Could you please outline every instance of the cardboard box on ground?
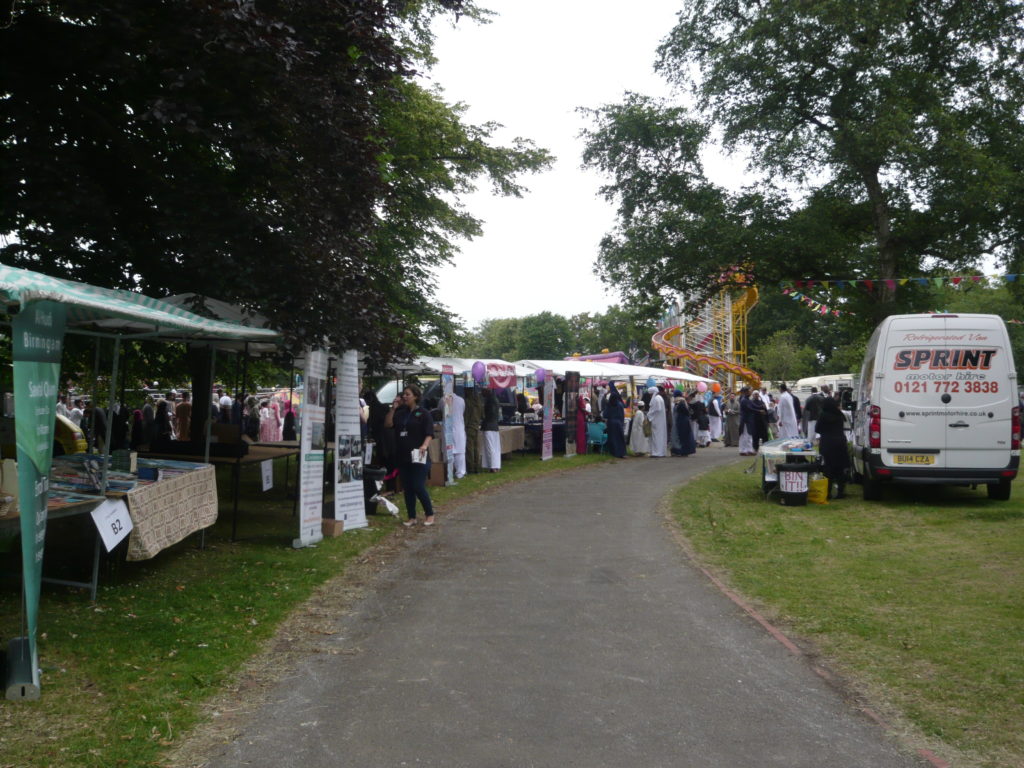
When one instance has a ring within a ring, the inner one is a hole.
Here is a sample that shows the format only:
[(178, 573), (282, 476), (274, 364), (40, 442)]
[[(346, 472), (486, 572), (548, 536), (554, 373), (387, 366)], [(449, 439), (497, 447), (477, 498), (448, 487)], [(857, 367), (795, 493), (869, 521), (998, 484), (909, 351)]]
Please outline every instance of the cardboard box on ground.
[[(445, 473), (445, 463), (438, 461), (432, 461), (430, 467), (430, 471), (427, 482), (427, 486), (438, 486), (443, 487), (445, 484), (446, 471)], [(403, 490), (400, 476), (396, 478), (396, 493), (401, 494)]]

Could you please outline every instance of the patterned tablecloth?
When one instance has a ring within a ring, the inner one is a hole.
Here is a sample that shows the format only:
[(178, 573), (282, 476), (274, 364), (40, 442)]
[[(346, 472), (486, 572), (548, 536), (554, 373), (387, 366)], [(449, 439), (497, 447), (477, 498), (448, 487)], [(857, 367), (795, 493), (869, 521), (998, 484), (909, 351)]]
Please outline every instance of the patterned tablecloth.
[(152, 484), (140, 486), (128, 493), (125, 498), (133, 524), (127, 556), (128, 561), (146, 560), (153, 557), (163, 549), (180, 541), (190, 534), (211, 525), (216, 521), (218, 509), (215, 469), (211, 464), (195, 470), (161, 480)]

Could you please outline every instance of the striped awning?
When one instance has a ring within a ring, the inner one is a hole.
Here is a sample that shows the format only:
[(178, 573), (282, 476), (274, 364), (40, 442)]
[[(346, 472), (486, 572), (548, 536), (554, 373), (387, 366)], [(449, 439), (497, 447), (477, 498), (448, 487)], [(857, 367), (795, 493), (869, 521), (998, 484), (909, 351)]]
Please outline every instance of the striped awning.
[(186, 339), (232, 339), (274, 342), (280, 335), (272, 329), (254, 327), (203, 317), (173, 304), (135, 292), (103, 288), (0, 264), (0, 300), (5, 304), (8, 315), (33, 302), (46, 300), (60, 302), (67, 307), (68, 328), (94, 325), (106, 320), (117, 319), (127, 321), (125, 329), (134, 334), (167, 336)]

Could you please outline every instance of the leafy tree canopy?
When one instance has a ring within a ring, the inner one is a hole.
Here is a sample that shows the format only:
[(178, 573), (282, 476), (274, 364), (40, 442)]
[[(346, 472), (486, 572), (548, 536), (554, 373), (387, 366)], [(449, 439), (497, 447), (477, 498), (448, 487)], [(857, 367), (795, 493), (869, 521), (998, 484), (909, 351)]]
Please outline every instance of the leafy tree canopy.
[(461, 109), (414, 85), (415, 67), (430, 65), (429, 19), (440, 12), (479, 14), (467, 0), (341, 0), (327, 4), (308, 0), (155, 2), (58, 0), (15, 4), (10, 25), (0, 29), (0, 230), (5, 235), (0, 255), (6, 263), (106, 286), (139, 290), (154, 296), (193, 291), (236, 302), (269, 316), (295, 347), (327, 341), (337, 347), (362, 349), (382, 363), (456, 330), (444, 312), (433, 307), (427, 269), (451, 256), (450, 238), (474, 235), (480, 224), (450, 201), (480, 176), (489, 178), (502, 194), (519, 194), (516, 174), (543, 168), (550, 158), (524, 140), (507, 149), (489, 142), (495, 126), (464, 125)]
[(789, 329), (777, 332), (766, 338), (752, 349), (749, 358), (751, 364), (766, 380), (791, 382), (808, 376), (817, 375), (819, 369), (814, 350), (802, 343), (797, 333)]
[[(592, 112), (594, 127), (586, 133), (585, 163), (610, 174), (605, 194), (619, 204), (619, 225), (602, 242), (598, 271), (606, 281), (623, 287), (628, 298), (654, 305), (676, 291), (699, 301), (716, 288), (716, 276), (727, 266), (750, 262), (762, 284), (786, 278), (905, 277), (940, 269), (963, 269), (987, 256), (1008, 262), (1019, 257), (1022, 227), (1020, 139), (1024, 133), (1024, 82), (1022, 68), (1024, 6), (1015, 0), (952, 3), (945, 0), (892, 0), (864, 3), (696, 0), (687, 4), (659, 51), (658, 70), (696, 103), (699, 113), (636, 95)], [(708, 181), (700, 162), (700, 150), (719, 134), (726, 148), (748, 152), (752, 169), (763, 175), (758, 185), (734, 194)], [(852, 307), (867, 318), (890, 314), (900, 303), (920, 301), (920, 291), (883, 288), (882, 295)]]
[(462, 356), (513, 360), (526, 359), (560, 359), (575, 353), (594, 354), (606, 349), (629, 352), (632, 348), (643, 354), (649, 351), (651, 337), (656, 329), (653, 325), (644, 322), (635, 314), (616, 305), (609, 307), (605, 313), (581, 313), (568, 318), (549, 311), (521, 318), (486, 319), (456, 351)]

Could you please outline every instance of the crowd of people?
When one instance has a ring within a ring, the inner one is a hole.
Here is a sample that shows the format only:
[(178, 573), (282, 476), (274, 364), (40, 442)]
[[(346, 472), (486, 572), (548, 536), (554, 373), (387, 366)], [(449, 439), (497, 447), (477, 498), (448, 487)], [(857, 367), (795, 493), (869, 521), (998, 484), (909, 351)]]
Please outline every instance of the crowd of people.
[(847, 444), (847, 421), (840, 407), (840, 393), (825, 385), (820, 392), (815, 386), (804, 404), (782, 383), (776, 396), (766, 390), (745, 386), (737, 393), (723, 394), (695, 389), (686, 391), (666, 385), (650, 386), (633, 405), (633, 416), (624, 430), (622, 415), (622, 399), (618, 389), (613, 385), (601, 411), (606, 423), (609, 453), (620, 458), (627, 457), (627, 447), (632, 454), (654, 458), (688, 456), (716, 442), (738, 449), (741, 456), (756, 456), (762, 442), (777, 438), (817, 440), (825, 472), (840, 498), (844, 495), (849, 463)]
[[(115, 404), (111, 429), (111, 449), (158, 450), (162, 444), (172, 441), (190, 441), (193, 409), (190, 393), (173, 390), (162, 396), (145, 394), (138, 408)], [(276, 394), (260, 398), (240, 394), (233, 398), (225, 394), (222, 388), (213, 393), (210, 405), (211, 420), (215, 423), (234, 424), (254, 442), (270, 442), (295, 439), (295, 413), (286, 395)], [(106, 451), (107, 413), (104, 408), (94, 408), (89, 400), (64, 396), (58, 399), (57, 413), (67, 418), (83, 431), (90, 450)]]

